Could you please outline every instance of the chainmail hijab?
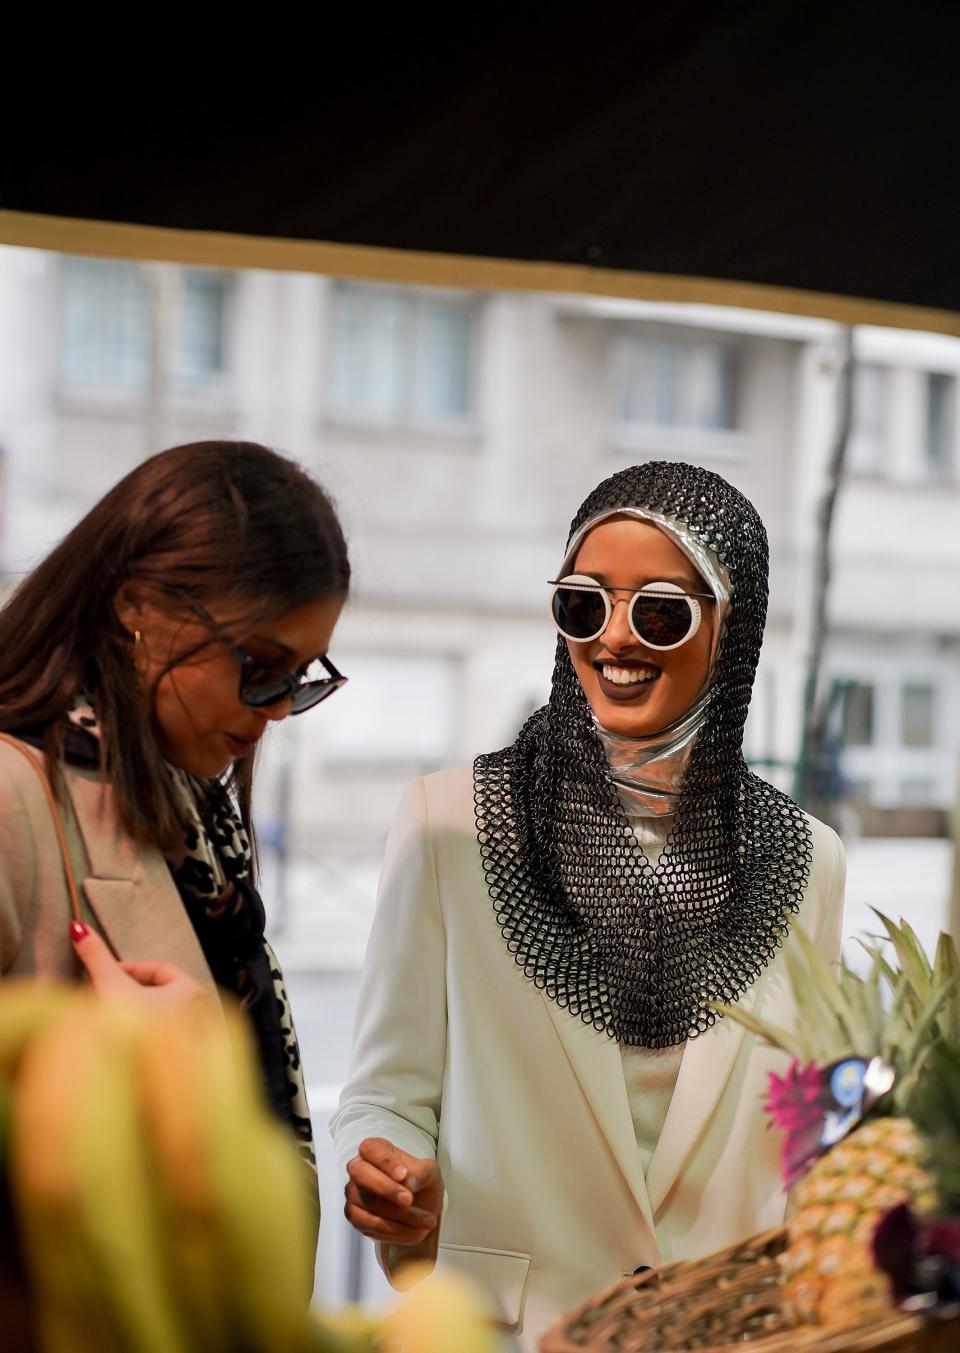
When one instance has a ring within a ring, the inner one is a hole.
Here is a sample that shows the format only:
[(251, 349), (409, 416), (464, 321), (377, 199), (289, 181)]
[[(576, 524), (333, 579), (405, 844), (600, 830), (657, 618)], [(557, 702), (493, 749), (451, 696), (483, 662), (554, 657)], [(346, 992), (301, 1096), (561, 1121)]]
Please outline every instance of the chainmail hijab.
[(488, 888), (508, 949), (531, 982), (574, 1015), (623, 1043), (654, 1048), (671, 1046), (706, 1031), (718, 1018), (709, 1001), (736, 1002), (773, 958), (803, 897), (811, 860), (811, 836), (805, 817), (795, 802), (748, 771), (742, 755), (742, 738), (766, 616), (768, 559), (765, 529), (753, 506), (735, 489), (712, 471), (680, 463), (652, 462), (617, 473), (599, 485), (580, 508), (569, 533), (607, 509), (628, 506), (649, 508), (681, 523), (714, 554), (730, 573), (730, 606), (710, 685), (707, 713), (682, 780), (671, 832), (656, 864), (644, 854), (623, 812), (590, 711), (561, 636), (558, 643), (550, 701), (529, 719), (510, 748), (476, 758), (474, 780), (478, 840)]

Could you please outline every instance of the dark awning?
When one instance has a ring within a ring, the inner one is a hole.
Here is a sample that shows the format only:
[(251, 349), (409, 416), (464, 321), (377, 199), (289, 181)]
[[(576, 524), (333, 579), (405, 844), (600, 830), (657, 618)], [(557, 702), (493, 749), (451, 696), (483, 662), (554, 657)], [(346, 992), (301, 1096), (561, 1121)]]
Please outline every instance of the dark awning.
[(306, 62), (294, 27), (285, 32), (285, 56), (252, 52), (241, 73), (231, 57), (146, 80), (134, 67), (141, 38), (123, 54), (133, 78), (90, 78), (21, 107), (14, 135), (6, 128), (0, 196), (0, 241), (86, 251), (476, 285), (528, 286), (764, 306), (960, 332), (960, 5), (953, 0), (831, 0), (656, 4), (636, 0), (631, 6), (515, 6), (513, 12), (436, 10), (448, 19), (376, 11), (331, 25), (322, 7)]

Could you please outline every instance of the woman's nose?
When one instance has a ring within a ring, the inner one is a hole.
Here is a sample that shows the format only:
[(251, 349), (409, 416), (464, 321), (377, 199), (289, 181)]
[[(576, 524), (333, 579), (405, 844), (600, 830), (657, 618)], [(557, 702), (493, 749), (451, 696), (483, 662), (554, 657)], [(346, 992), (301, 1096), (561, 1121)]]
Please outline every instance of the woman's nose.
[(286, 718), (290, 713), (292, 705), (292, 696), (287, 696), (269, 706), (261, 706), (260, 710), (270, 722), (279, 722)]
[(631, 599), (621, 597), (612, 602), (612, 609), (610, 619), (601, 638), (607, 648), (614, 652), (621, 652), (629, 648), (635, 648), (638, 642), (629, 625), (629, 608)]

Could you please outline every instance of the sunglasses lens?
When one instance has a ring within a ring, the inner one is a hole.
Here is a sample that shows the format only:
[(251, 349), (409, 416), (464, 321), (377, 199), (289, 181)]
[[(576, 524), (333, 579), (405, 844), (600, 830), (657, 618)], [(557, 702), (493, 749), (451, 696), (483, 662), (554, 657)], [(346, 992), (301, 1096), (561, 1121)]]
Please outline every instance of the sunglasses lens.
[(241, 690), (241, 702), (252, 708), (263, 708), (277, 703), (288, 698), (290, 694), (289, 688), (285, 685), (276, 684), (268, 686), (254, 685), (250, 684)]
[(570, 588), (558, 587), (553, 595), (552, 608), (555, 624), (564, 635), (575, 640), (586, 640), (594, 638), (603, 630), (606, 619), (606, 610), (603, 594), (599, 592), (581, 591)]
[(312, 708), (335, 692), (342, 683), (331, 680), (325, 683), (319, 683), (302, 686), (294, 693), (291, 708), (291, 713), (298, 714)]
[(250, 665), (242, 670), (240, 686), (240, 697), (242, 702), (250, 708), (262, 708), (279, 702), (290, 697), (292, 681), (286, 673), (278, 673), (275, 669)]
[(667, 648), (678, 644), (690, 633), (693, 618), (691, 608), (686, 599), (681, 597), (645, 596), (641, 594), (634, 600), (631, 615), (634, 631), (652, 647)]

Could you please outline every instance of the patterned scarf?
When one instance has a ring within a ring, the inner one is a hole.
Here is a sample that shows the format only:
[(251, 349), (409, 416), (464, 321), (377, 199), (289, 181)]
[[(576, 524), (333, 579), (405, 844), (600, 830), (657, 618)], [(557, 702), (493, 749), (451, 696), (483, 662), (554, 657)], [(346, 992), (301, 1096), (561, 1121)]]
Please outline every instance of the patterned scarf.
[[(293, 1127), (302, 1157), (316, 1169), (312, 1130), (298, 1042), (280, 965), (264, 936), (265, 914), (261, 899), (252, 882), (252, 859), (249, 841), (226, 789), (216, 780), (202, 780), (166, 763), (186, 824), (183, 836), (165, 858), (216, 984), (234, 993), (249, 1016), (255, 1036), (269, 1100), (277, 1115)], [(93, 759), (99, 761), (99, 726), (89, 698), (78, 695), (67, 717), (90, 747), (95, 740)]]

